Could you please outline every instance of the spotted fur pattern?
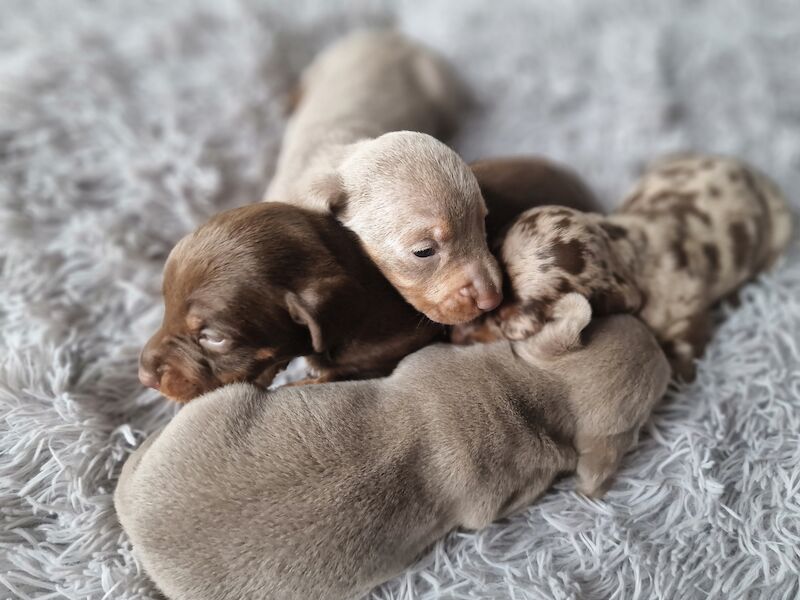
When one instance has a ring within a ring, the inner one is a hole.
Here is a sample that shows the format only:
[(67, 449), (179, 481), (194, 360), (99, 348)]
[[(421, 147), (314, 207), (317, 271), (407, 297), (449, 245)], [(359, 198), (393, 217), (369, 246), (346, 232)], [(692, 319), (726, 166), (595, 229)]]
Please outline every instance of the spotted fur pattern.
[(536, 333), (551, 317), (555, 300), (575, 290), (590, 299), (595, 315), (623, 312), (637, 314), (654, 330), (680, 375), (690, 378), (694, 359), (701, 354), (708, 337), (708, 310), (758, 273), (771, 266), (790, 241), (791, 221), (787, 205), (776, 185), (749, 166), (735, 159), (704, 156), (688, 156), (666, 159), (646, 172), (615, 214), (605, 216), (553, 206), (534, 208), (520, 215), (501, 242), (499, 253), (509, 279), (508, 300), (491, 317), (495, 322), (485, 327), (495, 331), (498, 326), (506, 338), (521, 339)]

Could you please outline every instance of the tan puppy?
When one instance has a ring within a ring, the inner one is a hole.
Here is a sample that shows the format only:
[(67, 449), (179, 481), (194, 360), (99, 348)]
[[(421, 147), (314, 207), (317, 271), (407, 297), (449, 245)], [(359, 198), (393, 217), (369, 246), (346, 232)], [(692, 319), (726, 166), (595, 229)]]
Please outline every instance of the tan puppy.
[(504, 306), (490, 317), (474, 337), (482, 342), (501, 330), (508, 339), (522, 339), (536, 333), (551, 317), (556, 301), (565, 294), (577, 291), (591, 300), (596, 315), (624, 312), (637, 314), (654, 330), (680, 376), (692, 378), (694, 359), (703, 352), (709, 333), (709, 308), (760, 272), (771, 266), (788, 244), (791, 233), (791, 221), (786, 202), (774, 184), (752, 168), (735, 159), (704, 156), (690, 156), (664, 160), (646, 173), (615, 214), (608, 216), (593, 215), (555, 206), (532, 209), (522, 214), (506, 234), (499, 256), (513, 287)]
[(486, 246), (484, 223), (486, 208), (474, 175), (456, 153), (433, 137), (449, 126), (462, 99), (462, 91), (443, 62), (432, 53), (395, 32), (363, 32), (349, 36), (320, 55), (303, 75), (299, 103), (288, 125), (276, 172), (264, 200), (287, 202), (310, 209), (332, 213), (359, 236), (369, 256), (409, 303), (436, 322), (449, 324), (465, 322), (500, 304), (501, 275), (495, 260)]
[(436, 540), (455, 527), (477, 529), (523, 508), (546, 490), (558, 474), (578, 470), (578, 488), (590, 495), (602, 494), (625, 452), (635, 443), (639, 429), (666, 388), (670, 369), (652, 334), (634, 317), (618, 316), (596, 320), (580, 335), (591, 314), (586, 300), (574, 294), (563, 299), (556, 309), (558, 319), (532, 340), (466, 347), (435, 344), (405, 358), (389, 378), (280, 389), (266, 392), (242, 383), (222, 388), (187, 405), (159, 436), (153, 436), (126, 463), (116, 490), (115, 505), (141, 563), (157, 585), (171, 600), (355, 599), (405, 569)]

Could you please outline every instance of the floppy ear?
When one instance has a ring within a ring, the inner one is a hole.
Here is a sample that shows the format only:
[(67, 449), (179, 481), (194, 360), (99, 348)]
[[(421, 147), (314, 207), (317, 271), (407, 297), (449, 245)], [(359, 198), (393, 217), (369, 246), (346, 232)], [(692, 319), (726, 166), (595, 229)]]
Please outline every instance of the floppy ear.
[(326, 211), (331, 213), (335, 216), (339, 215), (345, 208), (347, 201), (347, 195), (342, 178), (336, 171), (330, 170), (311, 177), (304, 189), (304, 201), (318, 210)]
[(357, 280), (345, 275), (335, 275), (315, 280), (306, 288), (296, 291), (286, 291), (285, 298), (288, 311), (294, 321), (308, 328), (314, 352), (322, 353), (329, 349), (351, 333), (346, 322), (342, 319), (342, 315), (361, 311), (367, 295)]
[(325, 349), (325, 341), (323, 338), (322, 329), (317, 315), (318, 307), (314, 306), (315, 302), (310, 302), (311, 298), (305, 299), (290, 291), (285, 294), (285, 299), (288, 311), (291, 317), (295, 322), (308, 328), (311, 338), (313, 350), (317, 353), (322, 353)]

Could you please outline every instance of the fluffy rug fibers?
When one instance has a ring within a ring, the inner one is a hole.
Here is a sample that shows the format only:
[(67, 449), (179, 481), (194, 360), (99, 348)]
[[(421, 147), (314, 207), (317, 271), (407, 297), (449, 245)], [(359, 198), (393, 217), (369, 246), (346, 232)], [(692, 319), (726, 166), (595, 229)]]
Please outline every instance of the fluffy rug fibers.
[[(800, 186), (800, 16), (795, 2), (528, 1), (489, 3), (482, 0), (346, 3), (231, 0), (109, 1), (5, 0), (0, 6), (0, 598), (142, 599), (159, 597), (136, 564), (115, 516), (111, 495), (122, 464), (134, 447), (171, 416), (175, 408), (140, 386), (135, 375), (138, 350), (160, 321), (160, 271), (171, 244), (215, 212), (258, 199), (272, 171), (285, 120), (285, 103), (298, 72), (321, 47), (353, 27), (391, 24), (436, 48), (454, 63), (478, 100), (453, 144), (467, 158), (537, 152), (571, 164), (613, 205), (646, 162), (665, 152), (693, 149), (743, 156), (771, 175), (789, 194), (796, 213)], [(796, 242), (779, 268), (744, 288), (739, 307), (725, 307), (695, 384), (672, 388), (606, 498), (596, 502), (579, 497), (567, 478), (525, 513), (476, 533), (455, 532), (404, 575), (374, 591), (374, 599), (485, 598), (544, 599), (654, 598), (791, 599), (800, 595), (800, 255)]]

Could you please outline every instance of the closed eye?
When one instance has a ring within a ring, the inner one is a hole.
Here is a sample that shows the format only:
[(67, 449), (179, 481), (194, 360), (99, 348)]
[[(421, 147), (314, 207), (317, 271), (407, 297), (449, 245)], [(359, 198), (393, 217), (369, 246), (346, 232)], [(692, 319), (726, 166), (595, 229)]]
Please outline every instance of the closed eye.
[(213, 329), (203, 329), (198, 336), (198, 342), (205, 349), (216, 352), (223, 352), (229, 349), (232, 341)]
[(420, 258), (424, 258), (429, 257), (435, 255), (436, 251), (434, 247), (429, 247), (413, 251), (414, 255)]

